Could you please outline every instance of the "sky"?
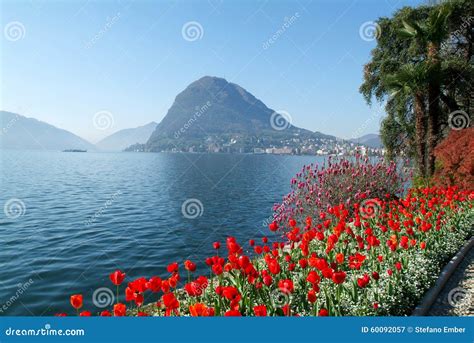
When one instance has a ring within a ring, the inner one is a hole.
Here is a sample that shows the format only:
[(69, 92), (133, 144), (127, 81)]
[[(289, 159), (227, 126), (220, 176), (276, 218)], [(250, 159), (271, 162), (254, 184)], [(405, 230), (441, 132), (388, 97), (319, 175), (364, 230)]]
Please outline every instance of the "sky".
[[(120, 0), (98, 1), (85, 0), (59, 1), (1, 0), (0, 109), (35, 118), (72, 132), (94, 143), (119, 129), (141, 126), (152, 121), (159, 122), (166, 114), (176, 95), (192, 82), (205, 75), (218, 76), (240, 85), (274, 110), (287, 112), (294, 126), (347, 138), (378, 132), (380, 121), (384, 114), (382, 106), (375, 104), (370, 108), (358, 90), (362, 80), (363, 65), (369, 61), (371, 51), (375, 46), (373, 21), (382, 16), (389, 16), (396, 10), (407, 5), (414, 6), (425, 2), (420, 0), (337, 0), (249, 1), (245, 0), (131, 1)], [(105, 113), (107, 123), (97, 124), (98, 118)]]

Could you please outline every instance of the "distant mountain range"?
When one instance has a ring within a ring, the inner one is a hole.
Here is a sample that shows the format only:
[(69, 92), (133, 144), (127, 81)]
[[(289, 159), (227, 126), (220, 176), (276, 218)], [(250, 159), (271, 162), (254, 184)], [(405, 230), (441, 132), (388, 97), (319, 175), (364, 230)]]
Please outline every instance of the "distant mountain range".
[(367, 134), (358, 138), (352, 139), (349, 141), (356, 143), (368, 146), (368, 147), (377, 148), (382, 148), (383, 146), (380, 135), (376, 134)]
[(122, 151), (128, 147), (134, 144), (141, 144), (146, 143), (158, 124), (155, 121), (140, 127), (125, 129), (121, 130), (110, 135), (95, 144), (97, 148), (102, 151)]
[(333, 136), (296, 127), (291, 122), (291, 116), (286, 112), (273, 110), (243, 88), (222, 78), (206, 76), (192, 83), (176, 96), (175, 100), (165, 116), (159, 124), (152, 122), (143, 126), (118, 131), (103, 139), (95, 145), (68, 131), (60, 129), (41, 121), (10, 112), (0, 111), (0, 147), (14, 149), (37, 149), (56, 150), (77, 149), (97, 151), (167, 151), (283, 153), (314, 154), (343, 154), (353, 149), (353, 143), (373, 148), (383, 147), (378, 134), (370, 134), (354, 139), (344, 141)]
[(95, 145), (70, 132), (41, 121), (18, 114), (5, 111), (0, 111), (0, 148), (13, 149), (52, 150), (77, 150), (100, 151), (122, 151), (127, 147), (136, 143), (142, 144), (147, 142), (151, 134), (158, 124), (153, 122), (143, 126), (118, 131), (103, 139)]
[(0, 147), (12, 149), (33, 149), (56, 150), (75, 149), (92, 150), (96, 149), (94, 145), (74, 134), (70, 132), (53, 126), (44, 122), (32, 118), (28, 118), (18, 114), (4, 111), (0, 111), (0, 121), (1, 125), (0, 136)]

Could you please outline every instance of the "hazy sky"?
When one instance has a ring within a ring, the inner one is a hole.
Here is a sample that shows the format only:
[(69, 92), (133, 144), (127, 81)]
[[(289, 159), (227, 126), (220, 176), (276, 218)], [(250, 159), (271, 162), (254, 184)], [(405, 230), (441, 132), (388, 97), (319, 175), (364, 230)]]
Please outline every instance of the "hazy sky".
[[(347, 138), (377, 131), (383, 113), (379, 106), (368, 107), (358, 91), (362, 78), (362, 66), (368, 61), (375, 42), (370, 34), (371, 24), (362, 25), (383, 16), (388, 16), (403, 5), (417, 5), (423, 1), (388, 0), (262, 1), (215, 0), (191, 1), (6, 1), (1, 2), (1, 89), (0, 108), (38, 119), (71, 131), (93, 142), (117, 130), (162, 120), (177, 94), (191, 82), (205, 75), (220, 76), (245, 88), (271, 108), (288, 112), (294, 125)], [(94, 123), (94, 116), (99, 110), (111, 113), (114, 125), (105, 130), (98, 129)]]

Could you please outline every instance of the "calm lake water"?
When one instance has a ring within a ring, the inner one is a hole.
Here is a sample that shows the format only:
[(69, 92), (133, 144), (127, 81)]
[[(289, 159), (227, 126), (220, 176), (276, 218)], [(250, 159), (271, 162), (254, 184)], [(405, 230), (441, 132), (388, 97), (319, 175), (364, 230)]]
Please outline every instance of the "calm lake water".
[[(85, 308), (94, 312), (102, 310), (93, 306), (92, 298), (95, 290), (103, 286), (113, 288), (108, 278), (110, 271), (121, 268), (129, 277), (164, 275), (167, 264), (173, 261), (181, 262), (188, 258), (197, 261), (202, 273), (207, 274), (207, 268), (202, 267), (203, 258), (212, 254), (212, 241), (222, 241), (231, 234), (244, 243), (250, 238), (259, 238), (268, 232), (262, 223), (272, 214), (271, 207), (289, 191), (290, 179), (306, 164), (322, 160), (318, 157), (261, 155), (117, 153), (74, 153), (0, 150), (0, 203), (2, 207), (0, 225), (0, 315), (51, 315), (61, 311), (73, 313), (68, 297), (76, 292), (84, 294)], [(198, 199), (190, 202), (183, 215), (182, 206), (189, 199)]]

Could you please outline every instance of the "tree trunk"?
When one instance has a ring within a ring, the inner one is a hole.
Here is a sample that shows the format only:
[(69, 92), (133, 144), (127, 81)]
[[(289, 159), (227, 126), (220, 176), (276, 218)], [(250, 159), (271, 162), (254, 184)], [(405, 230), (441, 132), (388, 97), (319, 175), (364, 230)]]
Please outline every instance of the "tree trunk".
[(434, 150), (440, 138), (441, 127), (440, 114), (440, 95), (441, 91), (440, 78), (440, 63), (438, 54), (439, 50), (439, 45), (432, 42), (428, 44), (428, 60), (431, 66), (431, 73), (428, 88), (428, 121), (427, 144), (426, 175), (427, 177), (431, 177), (434, 173), (435, 167), (435, 161)]
[(440, 89), (438, 85), (430, 83), (428, 87), (428, 102), (429, 100), (428, 111), (429, 112), (428, 119), (427, 146), (426, 176), (430, 177), (434, 174), (435, 164), (435, 160), (434, 151), (439, 139), (440, 131), (440, 122), (439, 95)]
[(424, 95), (420, 92), (416, 92), (414, 102), (415, 126), (415, 140), (416, 146), (417, 160), (418, 176), (422, 177), (426, 177), (426, 118), (424, 100)]

